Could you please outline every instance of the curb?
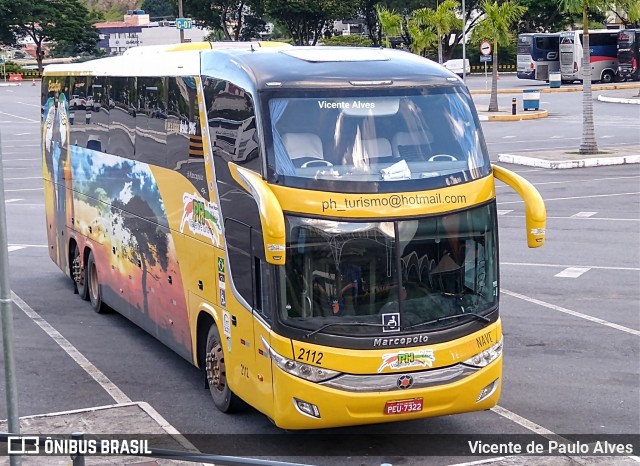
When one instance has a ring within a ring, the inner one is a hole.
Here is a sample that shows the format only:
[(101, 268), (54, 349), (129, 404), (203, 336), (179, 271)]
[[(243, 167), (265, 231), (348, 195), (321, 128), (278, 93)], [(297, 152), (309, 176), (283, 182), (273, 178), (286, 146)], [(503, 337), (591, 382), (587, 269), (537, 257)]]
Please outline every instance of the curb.
[(632, 155), (612, 157), (607, 157), (567, 160), (561, 160), (553, 161), (513, 154), (499, 154), (498, 157), (499, 162), (550, 169), (567, 169), (628, 164), (635, 164), (640, 163), (640, 155)]
[(544, 118), (548, 117), (548, 110), (542, 110), (531, 113), (522, 113), (514, 115), (493, 115), (479, 114), (479, 121), (513, 121), (528, 120)]
[(635, 104), (640, 104), (640, 98), (623, 98), (609, 97), (602, 95), (597, 96), (597, 100), (604, 102), (614, 103)]
[[(616, 84), (598, 84), (592, 85), (592, 91), (613, 90), (636, 89), (640, 89), (640, 83), (620, 83)], [(548, 88), (550, 87), (526, 89), (527, 90), (534, 90), (545, 93), (564, 92), (582, 92), (583, 90), (582, 86), (570, 86), (572, 87)], [(524, 89), (505, 89), (501, 90), (499, 89), (497, 94), (516, 94), (523, 93)], [(472, 94), (486, 95), (491, 94), (491, 90), (470, 90), (469, 92)]]

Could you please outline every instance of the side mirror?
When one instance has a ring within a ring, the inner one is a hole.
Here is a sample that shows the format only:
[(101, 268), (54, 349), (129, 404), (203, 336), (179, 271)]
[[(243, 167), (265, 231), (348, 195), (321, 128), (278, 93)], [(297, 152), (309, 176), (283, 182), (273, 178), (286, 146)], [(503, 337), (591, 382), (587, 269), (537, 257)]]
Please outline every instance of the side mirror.
[(527, 243), (529, 248), (536, 248), (541, 246), (545, 243), (546, 225), (546, 208), (543, 200), (540, 194), (534, 186), (528, 181), (519, 175), (507, 169), (494, 165), (492, 165), (494, 177), (510, 186), (519, 194), (524, 201), (525, 207)]

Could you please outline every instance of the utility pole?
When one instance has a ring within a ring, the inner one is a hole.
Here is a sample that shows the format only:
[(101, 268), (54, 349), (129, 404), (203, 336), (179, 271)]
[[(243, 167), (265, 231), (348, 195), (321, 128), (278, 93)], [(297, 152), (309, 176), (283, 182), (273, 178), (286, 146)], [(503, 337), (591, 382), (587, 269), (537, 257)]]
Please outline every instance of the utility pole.
[[(4, 357), (5, 384), (7, 408), (8, 430), (11, 434), (20, 435), (20, 424), (18, 413), (17, 386), (13, 346), (14, 339), (13, 332), (12, 300), (9, 279), (8, 242), (6, 220), (3, 169), (1, 139), (0, 142), (0, 318), (2, 325), (3, 353)], [(21, 456), (10, 455), (10, 466), (21, 466)]]
[(466, 15), (465, 0), (462, 0), (463, 31), (462, 44), (462, 60), (463, 58), (462, 69), (463, 67), (462, 76), (463, 82), (466, 82)]
[[(179, 18), (183, 18), (183, 5), (182, 0), (178, 0), (178, 14)], [(185, 42), (184, 37), (184, 31), (182, 28), (179, 30), (180, 36), (180, 43), (184, 43)]]

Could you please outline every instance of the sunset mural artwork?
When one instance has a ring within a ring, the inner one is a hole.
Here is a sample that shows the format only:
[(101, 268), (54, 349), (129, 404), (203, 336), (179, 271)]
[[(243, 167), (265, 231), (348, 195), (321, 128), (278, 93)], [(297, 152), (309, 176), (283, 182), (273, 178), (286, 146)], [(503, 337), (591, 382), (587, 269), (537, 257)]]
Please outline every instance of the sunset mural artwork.
[[(104, 300), (125, 311), (123, 314), (169, 345), (181, 355), (191, 357), (191, 338), (189, 332), (187, 303), (175, 245), (163, 200), (154, 172), (164, 169), (114, 155), (70, 144), (69, 128), (74, 122), (64, 90), (60, 89), (47, 99), (43, 108), (43, 176), (45, 183), (45, 195), (52, 200), (46, 202), (49, 244), (55, 246), (50, 249), (51, 258), (72, 277), (71, 259), (66, 242), (69, 237), (75, 237), (80, 251), (89, 246), (100, 272), (99, 281)], [(215, 246), (220, 244), (220, 219), (211, 212), (218, 207), (194, 195), (189, 195), (192, 204), (206, 202), (204, 223), (196, 233), (206, 235)], [(197, 224), (191, 218), (189, 222), (191, 231), (197, 228)]]

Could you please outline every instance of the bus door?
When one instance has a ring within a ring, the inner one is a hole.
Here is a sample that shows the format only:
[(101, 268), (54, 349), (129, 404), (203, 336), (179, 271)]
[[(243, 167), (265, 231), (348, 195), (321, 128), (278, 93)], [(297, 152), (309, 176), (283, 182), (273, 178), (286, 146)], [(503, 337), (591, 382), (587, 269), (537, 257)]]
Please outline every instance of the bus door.
[[(219, 303), (222, 310), (222, 323), (220, 334), (221, 339), (226, 342), (226, 375), (232, 391), (242, 398), (253, 400), (257, 398), (255, 392), (256, 386), (264, 384), (257, 379), (260, 374), (264, 380), (265, 375), (258, 372), (256, 365), (257, 342), (254, 336), (254, 319), (253, 314), (255, 307), (256, 286), (253, 272), (255, 259), (251, 245), (252, 227), (236, 220), (228, 218), (225, 221), (225, 235), (227, 246), (227, 261), (220, 255), (217, 260), (218, 285), (219, 289)], [(270, 371), (267, 378), (270, 382)]]

